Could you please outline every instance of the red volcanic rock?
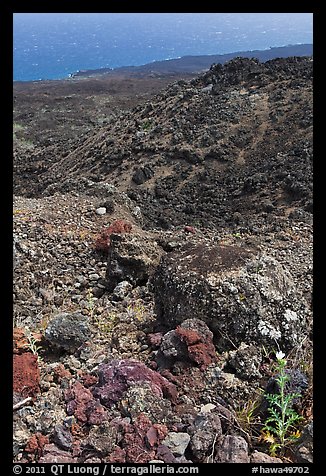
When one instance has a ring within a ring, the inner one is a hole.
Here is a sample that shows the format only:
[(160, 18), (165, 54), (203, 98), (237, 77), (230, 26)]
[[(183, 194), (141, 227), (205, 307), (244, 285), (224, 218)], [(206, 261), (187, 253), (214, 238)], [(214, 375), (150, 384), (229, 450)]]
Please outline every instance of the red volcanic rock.
[(161, 343), (163, 336), (164, 335), (160, 332), (156, 332), (158, 333), (151, 333), (147, 335), (147, 338), (149, 343), (151, 347), (155, 349), (159, 347)]
[(72, 376), (69, 370), (66, 369), (63, 364), (59, 363), (53, 370), (53, 373), (56, 380), (59, 384), (62, 380), (63, 379), (70, 379)]
[(157, 447), (160, 443), (166, 436), (168, 432), (168, 430), (166, 426), (162, 424), (153, 424), (148, 430), (145, 436), (145, 440), (149, 448)]
[(196, 232), (195, 228), (191, 226), (185, 226), (184, 229), (185, 232), (195, 234)]
[(44, 446), (44, 456), (43, 456), (39, 459), (38, 463), (50, 463), (54, 464), (59, 463), (78, 463), (77, 459), (72, 456), (69, 452), (60, 449), (54, 444), (48, 444)]
[[(203, 332), (192, 329), (190, 325), (187, 329), (184, 324), (190, 323), (192, 326), (191, 321), (198, 321), (196, 320), (189, 320), (184, 322), (182, 326), (178, 326), (176, 329), (176, 333), (185, 344), (186, 342), (189, 359), (196, 363), (202, 368), (206, 367), (217, 360), (215, 347), (212, 340), (212, 336), (207, 327), (207, 332)], [(204, 323), (201, 323), (202, 328)], [(196, 325), (196, 322), (193, 323)]]
[(126, 450), (121, 448), (118, 446), (116, 446), (116, 447), (113, 451), (105, 460), (106, 462), (115, 463), (125, 463), (126, 461)]
[[(26, 329), (18, 327), (17, 327), (13, 329), (13, 353), (16, 354), (20, 354), (28, 351), (29, 350), (28, 345), (29, 347), (28, 339), (26, 333)], [(41, 341), (42, 335), (39, 333), (33, 333), (31, 334), (33, 338), (37, 342)]]
[(34, 397), (40, 390), (39, 386), (40, 380), (40, 373), (38, 365), (38, 360), (37, 356), (31, 353), (26, 353), (19, 355), (14, 355), (13, 360), (13, 390), (18, 393), (22, 395), (22, 397), (27, 397), (29, 396)]
[(98, 377), (85, 372), (80, 375), (80, 378), (82, 382), (85, 387), (89, 387), (97, 383), (98, 381)]
[(135, 420), (133, 425), (130, 425), (130, 432), (127, 432), (124, 436), (123, 442), (122, 444), (126, 451), (126, 462), (137, 463), (146, 463), (155, 458), (155, 450), (149, 449), (146, 444), (146, 435), (151, 428), (152, 424), (148, 417), (144, 414), (140, 414)]
[(22, 328), (14, 328), (13, 331), (13, 350), (14, 354), (20, 354), (27, 351), (28, 342), (26, 337), (25, 330)]
[(95, 400), (90, 390), (84, 387), (81, 383), (77, 381), (72, 386), (72, 387), (65, 392), (65, 399), (67, 402), (67, 413), (70, 415), (74, 415), (80, 423), (100, 424), (108, 418), (105, 410), (99, 402)]
[(40, 433), (34, 433), (30, 438), (27, 443), (25, 447), (25, 452), (30, 453), (30, 454), (35, 456), (37, 459), (41, 457), (43, 453), (44, 446), (48, 444), (49, 444), (49, 440), (48, 436), (45, 436)]
[(108, 407), (120, 400), (131, 385), (138, 383), (147, 382), (150, 386), (155, 396), (168, 398), (174, 401), (177, 394), (176, 387), (157, 372), (152, 370), (142, 363), (135, 360), (125, 360), (114, 360), (107, 364), (100, 365), (98, 369), (99, 383), (93, 387), (93, 393), (95, 397), (99, 398), (102, 404)]
[(108, 227), (102, 230), (102, 231), (97, 238), (95, 242), (95, 250), (107, 252), (110, 245), (110, 238), (111, 234), (119, 234), (130, 233), (132, 228), (131, 224), (123, 220), (117, 220)]

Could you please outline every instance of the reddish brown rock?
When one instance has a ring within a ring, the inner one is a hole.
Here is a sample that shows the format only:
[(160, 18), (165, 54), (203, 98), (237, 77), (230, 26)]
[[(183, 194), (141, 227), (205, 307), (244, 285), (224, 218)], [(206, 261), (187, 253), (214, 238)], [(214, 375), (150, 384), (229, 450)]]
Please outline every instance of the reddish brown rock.
[(156, 349), (160, 346), (163, 336), (164, 335), (160, 332), (156, 332), (158, 333), (151, 333), (147, 335), (147, 338), (149, 343), (152, 348)]
[(184, 229), (185, 232), (195, 234), (196, 232), (195, 228), (191, 226), (185, 226)]
[(25, 333), (25, 330), (22, 328), (14, 328), (13, 331), (13, 350), (14, 354), (20, 354), (27, 351), (27, 347), (28, 343)]
[(72, 456), (69, 452), (61, 450), (55, 445), (53, 444), (49, 444), (44, 446), (44, 455), (40, 458), (38, 462), (41, 464), (42, 463), (50, 463), (54, 464), (61, 463), (78, 463), (77, 459)]
[(14, 355), (13, 360), (13, 390), (18, 393), (23, 397), (29, 397), (27, 396), (35, 397), (40, 390), (39, 386), (40, 380), (40, 373), (38, 365), (38, 360), (37, 356), (31, 353), (25, 353), (20, 355)]
[(147, 444), (149, 448), (157, 447), (160, 443), (166, 436), (168, 432), (168, 430), (166, 426), (161, 424), (154, 424), (154, 425), (150, 427), (145, 436), (145, 439)]
[[(26, 329), (18, 327), (17, 327), (13, 329), (13, 353), (16, 354), (20, 354), (28, 351), (29, 349), (29, 344), (28, 339), (26, 333)], [(31, 333), (32, 337), (36, 342), (40, 342), (42, 337), (43, 336), (39, 333)]]
[(129, 430), (130, 431), (125, 434), (122, 445), (126, 452), (126, 462), (135, 463), (147, 463), (155, 457), (155, 450), (148, 448), (146, 436), (152, 426), (151, 422), (147, 416), (141, 413), (135, 420), (133, 425), (130, 425)]
[(54, 376), (57, 382), (60, 383), (63, 379), (67, 379), (67, 380), (71, 379), (72, 376), (69, 370), (66, 369), (63, 364), (59, 363), (53, 370)]
[(135, 360), (129, 360), (114, 360), (107, 364), (100, 365), (98, 369), (99, 383), (93, 387), (93, 393), (95, 397), (100, 399), (101, 403), (106, 406), (110, 407), (121, 399), (130, 386), (142, 382), (147, 382), (151, 387), (153, 394), (161, 398), (164, 397), (174, 401), (177, 395), (176, 387), (157, 372), (150, 369), (144, 364)]
[(90, 387), (94, 385), (98, 382), (98, 377), (85, 372), (80, 375), (80, 379), (85, 387)]
[(217, 361), (216, 351), (213, 342), (213, 335), (205, 323), (197, 319), (190, 319), (183, 322), (182, 325), (176, 328), (176, 333), (182, 341), (186, 343), (190, 360), (196, 363), (203, 369), (212, 363)]
[(105, 460), (106, 462), (115, 463), (125, 463), (126, 461), (126, 450), (121, 448), (118, 445), (113, 451)]
[(188, 319), (175, 329), (168, 332), (163, 336), (160, 346), (160, 350), (156, 357), (160, 368), (170, 368), (177, 360), (184, 363), (193, 362), (198, 365), (201, 369), (205, 369), (210, 364), (217, 361), (216, 351), (213, 342), (213, 335), (206, 324), (202, 321), (198, 319)]
[(30, 438), (25, 447), (25, 452), (35, 456), (37, 459), (41, 457), (43, 453), (44, 446), (48, 444), (49, 444), (49, 440), (48, 436), (43, 435), (40, 433), (34, 433)]
[(123, 220), (117, 220), (108, 227), (102, 230), (102, 231), (97, 238), (95, 242), (95, 250), (101, 251), (108, 252), (110, 244), (110, 238), (111, 234), (119, 234), (130, 233), (132, 228), (131, 224)]
[(67, 403), (67, 413), (70, 415), (74, 415), (80, 423), (100, 424), (108, 418), (105, 410), (99, 402), (95, 400), (90, 390), (84, 387), (81, 383), (77, 381), (72, 386), (72, 387), (65, 392), (65, 399)]

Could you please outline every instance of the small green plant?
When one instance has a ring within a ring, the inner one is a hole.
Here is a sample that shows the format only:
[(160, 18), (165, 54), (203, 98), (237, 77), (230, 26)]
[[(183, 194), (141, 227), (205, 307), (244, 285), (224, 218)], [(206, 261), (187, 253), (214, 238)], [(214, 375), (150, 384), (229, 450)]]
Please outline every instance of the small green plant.
[(40, 352), (42, 349), (42, 347), (37, 344), (37, 341), (28, 328), (27, 328), (25, 333), (28, 342), (27, 346), (30, 351), (35, 355), (36, 355), (39, 363), (42, 362), (42, 357), (40, 356)]
[(86, 300), (87, 298), (87, 306), (88, 314), (91, 320), (93, 321), (94, 317), (95, 309), (94, 296), (91, 290), (89, 289), (87, 293)]
[(133, 303), (128, 305), (127, 310), (127, 314), (129, 318), (135, 319), (140, 322), (143, 321), (145, 312), (145, 308), (143, 304), (141, 302), (137, 301), (133, 302)]
[(296, 441), (301, 436), (299, 431), (294, 426), (303, 418), (292, 409), (294, 400), (302, 396), (298, 393), (290, 393), (286, 392), (286, 383), (290, 380), (286, 370), (287, 360), (283, 358), (286, 355), (282, 352), (277, 352), (276, 357), (277, 361), (275, 366), (276, 376), (275, 380), (279, 389), (279, 393), (275, 394), (266, 394), (265, 396), (270, 405), (268, 409), (270, 416), (265, 420), (265, 425), (262, 430), (261, 440), (270, 445), (270, 454), (275, 456), (278, 451), (284, 451), (285, 447)]
[(141, 126), (142, 130), (146, 132), (150, 130), (151, 126), (151, 121), (149, 120), (145, 120), (142, 124)]
[(99, 317), (95, 317), (95, 323), (100, 332), (106, 333), (110, 333), (118, 322), (118, 317), (116, 313), (112, 312), (108, 314), (109, 315)]

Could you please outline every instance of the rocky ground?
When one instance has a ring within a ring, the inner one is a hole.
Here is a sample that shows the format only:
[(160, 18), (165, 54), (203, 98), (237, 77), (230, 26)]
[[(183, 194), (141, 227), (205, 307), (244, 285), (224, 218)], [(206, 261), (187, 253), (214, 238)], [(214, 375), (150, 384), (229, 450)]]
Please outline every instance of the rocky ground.
[[(144, 89), (137, 101), (131, 93), (122, 108), (120, 93), (116, 95), (114, 115), (104, 127), (91, 126), (83, 138), (77, 137), (88, 121), (77, 122), (86, 94), (92, 95), (91, 104), (97, 103), (98, 97), (85, 79), (65, 83), (64, 88), (81, 88), (84, 95), (74, 92), (75, 109), (71, 124), (77, 128), (60, 135), (60, 127), (44, 126), (44, 137), (53, 138), (53, 144), (44, 143), (32, 120), (19, 119), (18, 110), (28, 113), (27, 100), (19, 100), (23, 85), (16, 90), (15, 123), (34, 131), (33, 147), (26, 147), (26, 137), (15, 132), (14, 267), (14, 462), (206, 462), (312, 462), (312, 189), (311, 60), (294, 58), (262, 64), (252, 60), (235, 60), (191, 80), (176, 81), (148, 100)], [(295, 429), (298, 438), (272, 456), (264, 427), (269, 405), (263, 394), (279, 392), (275, 380), (276, 352), (284, 351), (288, 362), (287, 394), (298, 393), (293, 409), (303, 418)], [(49, 85), (42, 84), (34, 94), (41, 105)], [(89, 123), (96, 113), (85, 108)], [(31, 111), (39, 118), (31, 98)]]

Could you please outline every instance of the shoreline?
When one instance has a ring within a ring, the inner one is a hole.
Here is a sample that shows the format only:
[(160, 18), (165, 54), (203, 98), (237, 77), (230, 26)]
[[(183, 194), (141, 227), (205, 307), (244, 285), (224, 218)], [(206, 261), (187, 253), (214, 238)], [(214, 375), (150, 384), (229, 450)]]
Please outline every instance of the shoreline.
[(130, 65), (113, 68), (84, 69), (69, 73), (67, 77), (49, 79), (45, 78), (29, 80), (13, 80), (13, 83), (32, 83), (62, 81), (68, 81), (93, 77), (99, 77), (103, 75), (126, 75), (132, 76), (172, 74), (188, 73), (192, 74), (201, 72), (207, 69), (214, 63), (224, 63), (238, 56), (245, 57), (254, 57), (262, 61), (267, 61), (277, 57), (300, 56), (311, 56), (313, 53), (313, 43), (303, 43), (302, 44), (288, 45), (277, 47), (270, 47), (269, 49), (255, 50), (239, 51), (231, 53), (208, 55), (190, 55), (164, 60), (159, 60), (137, 66)]

